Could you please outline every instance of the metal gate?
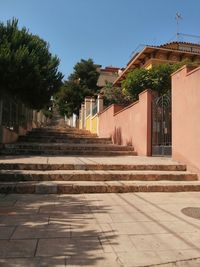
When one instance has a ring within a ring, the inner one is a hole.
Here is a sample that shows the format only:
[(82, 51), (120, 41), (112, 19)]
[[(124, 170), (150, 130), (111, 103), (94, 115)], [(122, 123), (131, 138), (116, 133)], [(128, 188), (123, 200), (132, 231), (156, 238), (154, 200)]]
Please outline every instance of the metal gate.
[(172, 151), (171, 140), (171, 96), (165, 95), (164, 96), (160, 96), (153, 99), (152, 108), (152, 155), (157, 156), (167, 156), (171, 155)]

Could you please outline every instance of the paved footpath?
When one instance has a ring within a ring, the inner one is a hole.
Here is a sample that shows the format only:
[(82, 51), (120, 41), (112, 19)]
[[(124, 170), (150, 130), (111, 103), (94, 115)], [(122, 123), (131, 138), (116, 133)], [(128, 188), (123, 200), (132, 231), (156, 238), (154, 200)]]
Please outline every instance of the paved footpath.
[(99, 194), (65, 195), (0, 195), (0, 267), (10, 267), (14, 266), (25, 267), (55, 266), (57, 267), (70, 266), (74, 267), (87, 266), (119, 267), (144, 266), (186, 267), (200, 267), (200, 220), (200, 192), (185, 193), (151, 193)]
[(176, 164), (179, 162), (174, 161), (169, 157), (170, 158), (164, 157), (160, 157), (126, 156), (117, 156), (113, 157), (109, 156), (108, 157), (104, 156), (105, 157), (91, 156), (29, 156), (25, 155), (27, 156), (0, 156), (0, 163), (5, 163), (3, 164), (9, 163), (40, 164), (78, 164), (82, 165), (91, 164), (123, 164), (121, 165), (128, 164), (145, 164), (149, 165), (154, 164)]

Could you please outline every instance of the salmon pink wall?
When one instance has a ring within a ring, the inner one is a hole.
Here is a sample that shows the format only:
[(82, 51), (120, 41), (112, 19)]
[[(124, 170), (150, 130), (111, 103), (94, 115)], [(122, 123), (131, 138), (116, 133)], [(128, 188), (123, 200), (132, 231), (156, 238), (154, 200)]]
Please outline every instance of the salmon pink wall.
[(99, 137), (112, 137), (113, 143), (121, 145), (130, 145), (134, 147), (138, 155), (151, 155), (151, 110), (152, 90), (146, 90), (139, 95), (139, 100), (136, 102), (125, 108), (122, 108), (122, 106), (116, 105), (112, 105), (105, 110), (99, 114)]
[(172, 75), (172, 153), (173, 159), (181, 162), (186, 163), (190, 170), (197, 171), (200, 175), (200, 67), (194, 69), (194, 67), (184, 66), (179, 70)]

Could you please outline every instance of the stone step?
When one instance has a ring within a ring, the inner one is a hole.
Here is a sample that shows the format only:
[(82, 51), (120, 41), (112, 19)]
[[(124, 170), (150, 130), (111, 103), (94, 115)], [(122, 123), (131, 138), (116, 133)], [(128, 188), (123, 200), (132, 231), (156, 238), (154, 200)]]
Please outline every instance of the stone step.
[(90, 134), (94, 134), (92, 133), (91, 132), (87, 130), (71, 129), (65, 128), (61, 129), (53, 128), (49, 129), (41, 128), (43, 129), (37, 128), (35, 129), (33, 129), (28, 132), (39, 133), (48, 133), (46, 134), (51, 133), (67, 133), (65, 132), (74, 133), (72, 132), (77, 133)]
[(77, 131), (79, 130), (73, 131), (66, 130), (60, 131), (53, 130), (51, 131), (31, 131), (27, 133), (29, 134), (40, 135), (44, 134), (49, 135), (59, 134), (57, 135), (61, 134), (59, 135), (70, 134), (84, 135), (89, 136), (98, 136), (94, 133), (92, 133), (88, 131)]
[(69, 134), (73, 135), (74, 134), (76, 135), (91, 136), (97, 137), (97, 135), (88, 131), (78, 131), (80, 130), (72, 131), (66, 130), (60, 131), (56, 130), (48, 131), (43, 130), (39, 131), (35, 131), (33, 130), (26, 133), (29, 135), (64, 135)]
[(131, 170), (142, 171), (148, 170), (161, 171), (186, 171), (186, 165), (178, 164), (136, 164), (132, 165), (128, 164), (43, 164), (21, 163), (0, 163), (0, 170), (40, 170), (44, 171), (53, 170), (103, 170), (114, 170), (127, 171)]
[(0, 170), (0, 180), (5, 182), (10, 181), (16, 181), (14, 182), (21, 181), (111, 181), (126, 180), (149, 181), (157, 181), (161, 180), (178, 181), (193, 181), (198, 179), (197, 175), (189, 172), (165, 171), (133, 171), (135, 170), (115, 171), (111, 170), (107, 171), (96, 171), (74, 170), (67, 170), (45, 171), (23, 170)]
[(64, 127), (58, 127), (60, 128), (56, 127), (47, 127), (43, 128), (35, 128), (30, 131), (35, 133), (39, 132), (39, 133), (43, 132), (50, 133), (54, 132), (59, 133), (60, 131), (60, 133), (64, 132), (62, 133), (71, 132), (76, 132), (80, 133), (91, 134), (90, 131), (81, 129), (74, 128)]
[(131, 146), (124, 146), (109, 144), (111, 145), (97, 144), (85, 144), (57, 143), (47, 144), (49, 143), (31, 143), (28, 142), (24, 143), (6, 144), (4, 147), (9, 150), (12, 149), (16, 150), (20, 149), (44, 151), (42, 150), (53, 150), (70, 151), (74, 151), (72, 150), (79, 151), (85, 150), (87, 151), (91, 151), (96, 150), (97, 152), (102, 151), (134, 151), (134, 148)]
[(82, 130), (74, 128), (35, 128), (28, 132), (37, 133), (66, 133), (66, 132), (87, 134), (93, 134), (90, 131), (86, 130)]
[(41, 155), (52, 156), (62, 156), (66, 155), (71, 156), (69, 155), (78, 156), (80, 155), (85, 156), (126, 156), (130, 155), (135, 156), (138, 154), (134, 151), (125, 151), (119, 150), (120, 151), (115, 150), (113, 152), (110, 148), (110, 150), (100, 150), (100, 152), (97, 148), (96, 150), (92, 149), (88, 150), (89, 149), (81, 150), (70, 150), (72, 149), (64, 150), (59, 150), (53, 149), (49, 150), (47, 149), (43, 150), (35, 149), (28, 149), (6, 148), (7, 149), (3, 149), (1, 152), (2, 155), (33, 155), (37, 156)]
[(93, 137), (87, 138), (89, 137), (83, 138), (64, 137), (51, 137), (53, 136), (47, 137), (38, 137), (22, 136), (18, 138), (18, 143), (24, 142), (37, 143), (68, 143), (81, 144), (85, 144), (89, 143), (94, 144), (94, 143), (99, 144), (112, 144), (112, 143), (111, 139), (107, 138), (91, 138)]
[[(76, 128), (66, 125), (57, 125), (51, 126), (53, 125), (48, 125), (48, 126), (33, 128), (33, 132), (34, 131), (51, 130), (49, 131), (54, 130), (67, 130), (65, 129), (70, 130), (80, 130), (77, 128)], [(88, 131), (85, 129), (80, 129), (81, 132), (82, 131)]]
[(104, 182), (96, 181), (83, 182), (79, 181), (46, 181), (42, 182), (0, 182), (0, 193), (6, 194), (8, 193), (37, 194), (71, 194), (94, 193), (116, 193), (139, 192), (179, 192), (200, 191), (200, 181), (154, 181), (108, 181)]
[(58, 138), (98, 138), (98, 137), (94, 135), (78, 134), (72, 134), (68, 133), (62, 134), (64, 133), (52, 134), (45, 134), (47, 133), (41, 134), (37, 134), (29, 133), (31, 134), (27, 134), (26, 137), (31, 138), (29, 137), (34, 138), (53, 138), (51, 137)]

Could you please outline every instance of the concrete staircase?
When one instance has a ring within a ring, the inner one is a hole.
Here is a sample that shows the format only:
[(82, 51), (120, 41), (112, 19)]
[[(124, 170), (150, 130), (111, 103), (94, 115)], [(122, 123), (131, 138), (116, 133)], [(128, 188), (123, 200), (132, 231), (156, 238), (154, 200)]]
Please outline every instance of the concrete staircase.
[(113, 145), (109, 138), (99, 138), (94, 134), (92, 134), (85, 130), (80, 130), (68, 127), (52, 127), (48, 128), (43, 128), (35, 129), (27, 134), (26, 136), (20, 137), (17, 143), (13, 144), (9, 144), (5, 145), (5, 148), (2, 153), (5, 155), (55, 155), (59, 156), (64, 155), (100, 155), (105, 156), (128, 155), (137, 155), (133, 147), (127, 146)]
[[(197, 180), (197, 175), (186, 171), (186, 166), (178, 164), (124, 164), (79, 164), (39, 163), (20, 163), (20, 157), (17, 164), (7, 159), (7, 163), (0, 162), (0, 193), (39, 193), (43, 194), (52, 193), (64, 194), (83, 193), (101, 193), (144, 192), (169, 192), (192, 191), (200, 191), (200, 181)], [(66, 163), (69, 158), (65, 158)], [(130, 161), (133, 157), (129, 157)], [(70, 161), (73, 158), (69, 157)], [(38, 162), (41, 160), (39, 157)], [(60, 158), (57, 159), (59, 162)]]
[(67, 127), (55, 127), (36, 129), (19, 139), (18, 143), (6, 145), (3, 151), (4, 156), (0, 159), (0, 193), (34, 193), (45, 194), (50, 193), (67, 194), (80, 193), (143, 192), (169, 192), (192, 191), (200, 191), (200, 182), (197, 175), (186, 171), (186, 166), (181, 164), (175, 163), (170, 160), (164, 160), (152, 158), (145, 158), (135, 157), (136, 153), (132, 147), (113, 145), (110, 139), (106, 138), (99, 138), (95, 135), (83, 130), (79, 130)]

